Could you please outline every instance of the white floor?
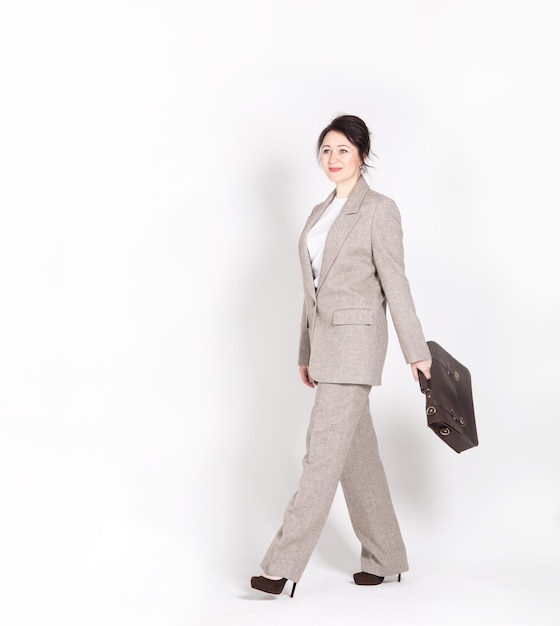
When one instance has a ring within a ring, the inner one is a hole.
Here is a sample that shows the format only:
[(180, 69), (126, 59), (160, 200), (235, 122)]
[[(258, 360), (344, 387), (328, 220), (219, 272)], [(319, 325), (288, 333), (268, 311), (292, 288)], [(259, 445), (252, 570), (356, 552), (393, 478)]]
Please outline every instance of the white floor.
[(274, 596), (251, 590), (247, 581), (223, 581), (217, 584), (188, 623), (198, 626), (269, 624), (284, 624), (292, 626), (324, 626), (338, 624), (362, 624), (400, 626), (487, 626), (558, 626), (560, 622), (560, 567), (534, 568), (525, 566), (522, 571), (514, 567), (502, 566), (475, 568), (416, 571), (407, 573), (400, 584), (393, 578), (376, 587), (357, 587), (349, 574), (310, 564), (293, 598), (289, 598), (291, 583), (287, 584), (282, 595)]
[(292, 598), (289, 583), (281, 596), (274, 596), (251, 590), (249, 576), (259, 572), (250, 569), (257, 559), (245, 559), (238, 567), (230, 562), (221, 570), (213, 565), (205, 570), (190, 549), (181, 543), (181, 537), (170, 533), (145, 533), (141, 535), (122, 535), (121, 550), (88, 565), (83, 558), (75, 567), (34, 569), (7, 568), (0, 564), (0, 626), (172, 626), (235, 626), (284, 624), (288, 626), (317, 626), (365, 624), (375, 626), (560, 626), (560, 563), (553, 542), (548, 542), (549, 552), (541, 551), (538, 557), (518, 556), (518, 562), (510, 555), (488, 558), (487, 562), (460, 566), (468, 561), (468, 556), (447, 553), (436, 563), (415, 549), (410, 569), (399, 584), (393, 577), (377, 587), (360, 587), (353, 584), (351, 567), (357, 556), (342, 551), (329, 528), (322, 544), (331, 548), (316, 550)]

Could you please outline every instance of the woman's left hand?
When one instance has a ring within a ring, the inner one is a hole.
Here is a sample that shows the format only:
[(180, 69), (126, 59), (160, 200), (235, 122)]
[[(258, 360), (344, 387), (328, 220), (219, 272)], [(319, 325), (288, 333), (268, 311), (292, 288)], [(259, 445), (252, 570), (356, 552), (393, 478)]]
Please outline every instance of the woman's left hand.
[(413, 375), (415, 381), (419, 380), (418, 376), (418, 372), (421, 371), (428, 380), (431, 377), (430, 370), (432, 364), (432, 360), (430, 358), (429, 360), (425, 360), (412, 363), (411, 367)]

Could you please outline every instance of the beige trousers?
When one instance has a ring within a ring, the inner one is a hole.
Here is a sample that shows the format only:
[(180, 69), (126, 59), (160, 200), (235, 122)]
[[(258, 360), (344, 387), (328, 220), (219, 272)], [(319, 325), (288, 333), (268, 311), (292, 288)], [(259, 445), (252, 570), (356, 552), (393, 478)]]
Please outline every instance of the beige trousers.
[(406, 553), (378, 450), (377, 440), (371, 419), (368, 396), (372, 387), (365, 385), (318, 383), (307, 436), (307, 447), (303, 462), (303, 470), (298, 489), (288, 504), (281, 527), (272, 542), (261, 564), (265, 574), (287, 578), (295, 582), (299, 581), (322, 531), (336, 492), (337, 486), (341, 483), (354, 531), (362, 545), (361, 562), (362, 571), (382, 576), (388, 576), (407, 571), (408, 567)]

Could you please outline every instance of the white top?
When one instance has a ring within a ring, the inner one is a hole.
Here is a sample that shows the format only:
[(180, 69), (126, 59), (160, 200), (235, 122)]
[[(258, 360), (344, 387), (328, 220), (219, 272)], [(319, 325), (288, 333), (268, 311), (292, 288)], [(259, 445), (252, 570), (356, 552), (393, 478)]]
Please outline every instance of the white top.
[(315, 286), (318, 287), (319, 278), (327, 235), (332, 225), (338, 216), (345, 203), (348, 198), (339, 198), (335, 197), (325, 210), (320, 218), (310, 230), (307, 235), (306, 241), (312, 268)]

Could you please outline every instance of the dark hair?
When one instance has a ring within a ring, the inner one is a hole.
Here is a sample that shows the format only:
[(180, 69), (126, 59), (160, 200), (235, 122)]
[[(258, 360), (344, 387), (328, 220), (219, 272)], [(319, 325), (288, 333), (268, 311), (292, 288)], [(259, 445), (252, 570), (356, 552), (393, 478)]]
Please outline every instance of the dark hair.
[(361, 118), (351, 115), (342, 115), (333, 119), (329, 125), (321, 132), (317, 144), (317, 154), (319, 155), (323, 141), (327, 133), (331, 131), (336, 131), (345, 135), (350, 142), (358, 149), (364, 165), (366, 161), (370, 156), (371, 149), (370, 138), (370, 132), (366, 124)]

